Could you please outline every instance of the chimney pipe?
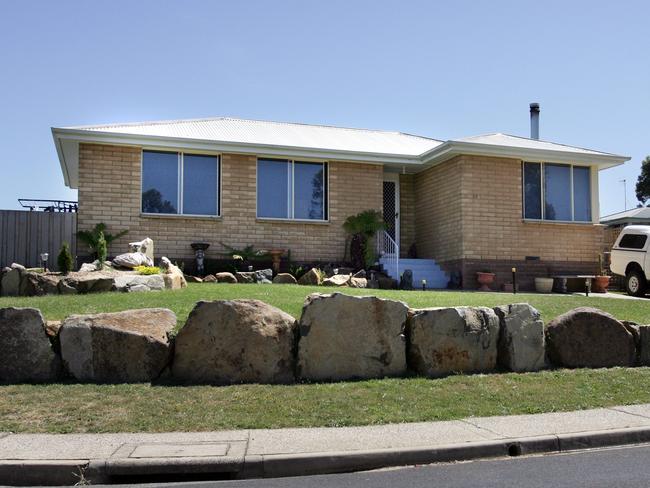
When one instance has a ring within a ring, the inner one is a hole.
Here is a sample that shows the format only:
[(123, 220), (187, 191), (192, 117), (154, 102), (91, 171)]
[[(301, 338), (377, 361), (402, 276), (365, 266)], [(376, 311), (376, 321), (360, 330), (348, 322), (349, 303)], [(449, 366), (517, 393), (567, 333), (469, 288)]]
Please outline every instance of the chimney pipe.
[(540, 108), (539, 103), (530, 103), (530, 120), (531, 128), (530, 126), (531, 133), (530, 138), (537, 140), (539, 139), (539, 120)]

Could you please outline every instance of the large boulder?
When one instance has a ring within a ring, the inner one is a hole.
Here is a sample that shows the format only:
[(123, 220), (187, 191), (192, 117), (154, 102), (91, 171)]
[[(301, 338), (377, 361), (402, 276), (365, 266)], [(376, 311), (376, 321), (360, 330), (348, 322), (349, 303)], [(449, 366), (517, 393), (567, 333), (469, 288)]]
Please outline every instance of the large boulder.
[(368, 280), (365, 278), (352, 276), (349, 281), (348, 285), (353, 288), (367, 288), (368, 286)]
[(2, 296), (18, 296), (20, 293), (21, 275), (25, 270), (24, 266), (14, 263), (11, 266), (3, 271), (0, 283), (0, 291)]
[(322, 283), (323, 286), (338, 287), (345, 287), (349, 286), (350, 278), (351, 280), (351, 275), (336, 274), (331, 277), (324, 279)]
[(637, 327), (638, 333), (638, 364), (641, 366), (650, 366), (650, 325), (640, 325)]
[(62, 359), (69, 373), (77, 380), (113, 383), (126, 382), (148, 382), (158, 377), (169, 361), (171, 350), (169, 335), (176, 325), (176, 315), (168, 309), (141, 309), (112, 313), (105, 313), (93, 315), (73, 315), (65, 319), (60, 328), (59, 335)]
[(588, 367), (594, 368), (620, 366), (634, 366), (636, 352), (634, 335), (626, 326), (611, 315), (595, 308), (581, 307), (570, 311), (554, 319), (548, 324), (546, 332), (546, 342), (549, 359), (554, 365), (573, 368)]
[[(111, 291), (114, 286), (115, 280), (113, 275), (107, 274), (101, 272), (85, 273), (72, 273), (67, 277), (60, 280), (67, 286), (76, 289), (78, 293), (94, 293)], [(62, 285), (58, 288), (61, 292)]]
[(295, 277), (289, 273), (280, 273), (271, 281), (275, 284), (297, 284), (297, 281)]
[(322, 282), (322, 277), (320, 272), (316, 268), (312, 268), (301, 276), (297, 283), (301, 285), (316, 286), (320, 285)]
[(304, 380), (339, 380), (355, 378), (379, 378), (387, 376), (398, 376), (406, 373), (405, 342), (404, 335), (408, 309), (404, 303), (375, 297), (357, 297), (337, 293), (330, 295), (313, 294), (308, 297), (304, 305), (300, 322), (300, 337), (298, 347), (298, 374)]
[(185, 325), (176, 336), (172, 375), (179, 380), (188, 383), (230, 384), (235, 383), (288, 383), (294, 381), (294, 342), (296, 321), (294, 317), (272, 306), (257, 300), (236, 300), (226, 301), (219, 300), (210, 302), (199, 302), (191, 312)]
[(131, 292), (136, 291), (156, 291), (165, 289), (165, 282), (162, 274), (146, 275), (140, 275), (128, 273), (120, 273), (114, 277), (114, 286), (117, 291)]
[(216, 280), (216, 282), (221, 283), (229, 283), (233, 284), (238, 282), (236, 276), (229, 272), (219, 272), (214, 276)]
[(494, 311), (484, 307), (458, 307), (454, 308), (437, 308), (414, 310), (409, 322), (410, 332), (409, 354), (408, 358), (410, 367), (416, 372), (431, 377), (439, 377), (454, 373), (473, 373), (494, 371), (497, 363), (497, 345), (499, 333), (499, 320)]
[(61, 279), (61, 276), (47, 273), (24, 272), (21, 279), (20, 294), (24, 296), (41, 296), (53, 294), (58, 294), (58, 284)]
[(160, 266), (166, 290), (170, 289), (174, 290), (188, 287), (185, 279), (184, 274), (179, 267), (171, 263), (171, 262), (168, 258), (163, 256), (160, 262)]
[(237, 282), (240, 283), (250, 284), (255, 283), (255, 272), (250, 271), (252, 272), (236, 272), (235, 274)]
[(545, 366), (545, 352), (544, 325), (537, 310), (528, 304), (520, 303), (493, 308), (500, 320), (500, 328), (498, 346), (498, 364), (514, 372), (538, 371)]
[(57, 380), (60, 373), (60, 360), (54, 351), (46, 330), (46, 325), (39, 310), (31, 308), (15, 308), (11, 307), (0, 309), (0, 382), (5, 383), (34, 382), (44, 382)]

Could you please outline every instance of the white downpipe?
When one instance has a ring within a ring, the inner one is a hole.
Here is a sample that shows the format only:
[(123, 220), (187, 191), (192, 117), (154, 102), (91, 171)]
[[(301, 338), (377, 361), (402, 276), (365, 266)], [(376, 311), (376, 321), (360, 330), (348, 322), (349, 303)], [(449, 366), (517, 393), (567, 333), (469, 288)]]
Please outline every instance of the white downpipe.
[(399, 281), (400, 277), (399, 270), (399, 246), (396, 242), (386, 231), (383, 230), (376, 233), (377, 253), (380, 258), (384, 258), (387, 270), (390, 275), (392, 270), (394, 273), (394, 277)]

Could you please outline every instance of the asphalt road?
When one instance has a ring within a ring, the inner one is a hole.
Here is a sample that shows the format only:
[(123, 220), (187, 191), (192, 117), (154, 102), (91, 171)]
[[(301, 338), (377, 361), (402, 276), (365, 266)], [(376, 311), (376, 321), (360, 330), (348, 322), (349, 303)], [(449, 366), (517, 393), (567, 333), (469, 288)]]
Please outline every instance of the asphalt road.
[(437, 488), (454, 487), (508, 488), (564, 487), (617, 488), (650, 486), (650, 445), (586, 451), (564, 454), (479, 461), (461, 463), (423, 466), (367, 472), (290, 478), (208, 482), (155, 484), (167, 488), (317, 488), (335, 487), (340, 488), (354, 488), (433, 487)]

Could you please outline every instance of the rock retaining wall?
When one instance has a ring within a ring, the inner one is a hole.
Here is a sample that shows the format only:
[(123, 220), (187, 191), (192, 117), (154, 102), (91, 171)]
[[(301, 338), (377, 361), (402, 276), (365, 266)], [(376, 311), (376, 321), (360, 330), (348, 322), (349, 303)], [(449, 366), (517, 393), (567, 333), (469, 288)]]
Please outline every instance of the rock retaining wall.
[(379, 378), (405, 375), (408, 371), (430, 377), (438, 377), (456, 373), (478, 373), (505, 370), (518, 372), (537, 371), (546, 367), (600, 367), (650, 365), (650, 327), (621, 321), (597, 309), (585, 308), (575, 309), (552, 320), (545, 331), (538, 311), (526, 303), (493, 308), (470, 307), (410, 309), (402, 302), (371, 297), (358, 297), (335, 293), (310, 295), (305, 302), (300, 320), (258, 300), (242, 300), (199, 302), (176, 337), (172, 338), (176, 316), (167, 309), (145, 309), (103, 314), (70, 316), (59, 325), (46, 324), (39, 310), (26, 308), (0, 308), (0, 383), (50, 382), (69, 377), (83, 382), (153, 382), (166, 371), (165, 378), (185, 384), (281, 383)]

